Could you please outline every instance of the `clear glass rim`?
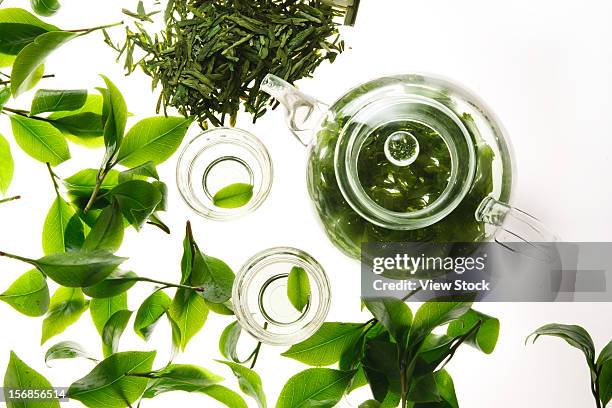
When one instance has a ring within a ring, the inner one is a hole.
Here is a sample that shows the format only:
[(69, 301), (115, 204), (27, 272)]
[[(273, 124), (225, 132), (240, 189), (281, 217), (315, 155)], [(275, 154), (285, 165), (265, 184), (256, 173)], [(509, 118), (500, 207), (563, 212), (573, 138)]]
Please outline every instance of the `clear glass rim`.
[[(253, 134), (242, 129), (223, 127), (219, 127), (201, 132), (192, 138), (185, 146), (181, 152), (176, 167), (176, 181), (181, 198), (193, 211), (205, 218), (218, 221), (226, 221), (236, 219), (247, 215), (258, 209), (267, 198), (272, 188), (274, 171), (271, 157), (265, 145)], [(247, 204), (241, 207), (233, 209), (221, 209), (206, 205), (191, 195), (191, 182), (190, 171), (194, 163), (202, 152), (208, 148), (220, 144), (233, 144), (247, 149), (255, 159), (262, 175), (261, 183), (255, 194)], [(198, 150), (198, 144), (202, 145)]]
[[(312, 256), (302, 250), (290, 247), (276, 247), (261, 251), (249, 259), (242, 267), (236, 276), (232, 291), (232, 298), (235, 315), (242, 328), (259, 341), (266, 344), (278, 346), (289, 346), (305, 340), (314, 334), (321, 326), (325, 322), (331, 306), (331, 287), (328, 277), (323, 268)], [(244, 300), (245, 293), (243, 289), (257, 273), (270, 264), (281, 263), (292, 263), (305, 269), (309, 275), (315, 281), (310, 284), (316, 284), (320, 297), (314, 317), (297, 331), (289, 334), (277, 334), (266, 331), (254, 318), (248, 306), (248, 302)]]

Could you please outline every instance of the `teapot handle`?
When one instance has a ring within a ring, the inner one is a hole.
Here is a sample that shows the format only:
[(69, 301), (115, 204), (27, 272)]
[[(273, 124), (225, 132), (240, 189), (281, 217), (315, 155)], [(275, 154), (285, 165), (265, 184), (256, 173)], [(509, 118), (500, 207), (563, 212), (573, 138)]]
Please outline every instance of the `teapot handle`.
[(314, 98), (303, 93), (286, 81), (279, 77), (269, 74), (264, 79), (260, 87), (261, 91), (265, 92), (277, 100), (286, 109), (286, 118), (288, 126), (297, 139), (305, 146), (310, 145), (314, 137), (314, 132), (323, 116), (327, 110), (327, 106)]
[(542, 258), (548, 259), (550, 248), (548, 244), (560, 241), (560, 239), (546, 227), (536, 218), (529, 214), (521, 210), (502, 202), (498, 201), (491, 197), (487, 197), (480, 205), (476, 212), (476, 220), (496, 226), (500, 228), (495, 237), (495, 241), (511, 251), (525, 253), (525, 248), (530, 247), (529, 256), (540, 251)]

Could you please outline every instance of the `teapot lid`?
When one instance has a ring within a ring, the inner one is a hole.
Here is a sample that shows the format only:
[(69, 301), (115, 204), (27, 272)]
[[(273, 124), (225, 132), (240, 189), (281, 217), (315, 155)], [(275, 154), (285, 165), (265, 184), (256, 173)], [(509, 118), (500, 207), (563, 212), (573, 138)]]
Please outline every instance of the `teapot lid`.
[(335, 152), (335, 171), (339, 187), (345, 199), (356, 212), (376, 225), (391, 229), (408, 230), (422, 228), (440, 221), (456, 208), (469, 191), (475, 176), (477, 162), (474, 136), (465, 125), (470, 118), (460, 115), (448, 89), (451, 84), (428, 82), (429, 78), (414, 75), (382, 78), (356, 88), (338, 101), (331, 109), (341, 129)]

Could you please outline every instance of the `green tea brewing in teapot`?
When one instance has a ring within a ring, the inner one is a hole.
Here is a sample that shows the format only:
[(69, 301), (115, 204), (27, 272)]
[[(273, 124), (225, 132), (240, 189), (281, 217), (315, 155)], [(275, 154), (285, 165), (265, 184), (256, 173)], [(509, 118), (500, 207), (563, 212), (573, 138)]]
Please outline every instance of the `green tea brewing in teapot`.
[(443, 79), (415, 74), (382, 77), (356, 87), (328, 106), (304, 94), (278, 77), (268, 75), (261, 88), (274, 97), (286, 108), (289, 127), (301, 142), (309, 147), (307, 177), (308, 190), (327, 234), (333, 243), (349, 256), (359, 259), (363, 242), (405, 242), (476, 243), (498, 237), (499, 231), (518, 240), (546, 241), (553, 238), (536, 219), (507, 205), (511, 197), (513, 177), (510, 146), (499, 123), (482, 101), (462, 88)]

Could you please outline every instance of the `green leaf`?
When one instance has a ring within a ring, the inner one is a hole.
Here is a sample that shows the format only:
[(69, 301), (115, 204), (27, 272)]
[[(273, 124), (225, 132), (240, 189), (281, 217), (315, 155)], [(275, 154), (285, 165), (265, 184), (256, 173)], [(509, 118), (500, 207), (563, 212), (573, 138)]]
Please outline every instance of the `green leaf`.
[(325, 322), (315, 334), (308, 339), (292, 346), (282, 354), (285, 357), (291, 358), (311, 366), (328, 366), (337, 362), (345, 351), (360, 335), (363, 331), (365, 325), (356, 323), (337, 323)]
[(134, 403), (143, 393), (148, 383), (148, 379), (128, 375), (132, 373), (141, 373), (150, 371), (155, 357), (156, 352), (125, 352), (112, 355), (101, 362), (86, 376), (71, 385), (68, 392), (71, 399), (78, 400), (88, 407), (97, 408), (101, 407), (110, 408), (123, 408)]
[(0, 10), (0, 23), (13, 23), (33, 25), (44, 29), (48, 31), (59, 31), (60, 29), (53, 25), (44, 22), (34, 15), (22, 8), (4, 8)]
[(14, 163), (8, 141), (0, 134), (0, 193), (5, 195), (12, 181), (14, 172)]
[(3, 86), (0, 90), (0, 109), (4, 107), (5, 105), (9, 100), (11, 96), (10, 87), (6, 86)]
[(59, 10), (60, 4), (58, 0), (30, 0), (32, 9), (39, 15), (47, 17), (54, 15)]
[[(78, 144), (91, 148), (97, 148), (103, 146), (103, 141), (102, 137), (103, 132), (102, 123), (102, 116), (91, 112), (85, 112), (68, 115), (51, 120), (51, 124), (61, 132), (72, 142)], [(50, 114), (50, 117), (55, 116)]]
[(103, 328), (102, 336), (104, 357), (107, 357), (117, 352), (120, 339), (128, 324), (132, 314), (132, 312), (128, 310), (119, 310), (110, 317)]
[(152, 161), (148, 161), (148, 162), (133, 168), (124, 171), (120, 173), (119, 180), (120, 183), (136, 179), (140, 179), (145, 180), (148, 178), (153, 178), (159, 181), (159, 176), (156, 169), (155, 165)]
[(10, 116), (14, 138), (17, 143), (28, 155), (37, 160), (44, 163), (49, 163), (53, 166), (56, 166), (71, 158), (67, 142), (59, 131), (49, 123), (16, 115)]
[(223, 303), (213, 303), (205, 300), (206, 304), (210, 311), (214, 313), (226, 316), (234, 316), (235, 314), (233, 310), (233, 305), (231, 304), (231, 300)]
[(426, 362), (437, 366), (442, 360), (448, 356), (454, 343), (457, 341), (457, 338), (451, 337), (447, 335), (440, 335), (431, 333), (424, 340), (419, 350), (419, 356)]
[(466, 339), (466, 343), (471, 345), (483, 352), (490, 355), (495, 349), (499, 335), (500, 325), (499, 320), (471, 309), (457, 320), (450, 323), (447, 330), (447, 335), (453, 337), (458, 337), (466, 334), (479, 322), (481, 322), (481, 326), (474, 335)]
[(8, 304), (19, 312), (27, 316), (34, 317), (42, 316), (48, 311), (50, 300), (50, 296), (48, 286), (45, 278), (40, 271), (34, 269), (20, 276), (4, 293), (0, 294), (0, 300)]
[(206, 322), (209, 311), (203, 298), (199, 294), (192, 290), (182, 289), (178, 289), (169, 310), (169, 314), (172, 319), (177, 325), (180, 330), (181, 338), (180, 345), (183, 351), (192, 337), (199, 332)]
[(394, 408), (400, 405), (401, 398), (398, 393), (393, 392), (389, 392), (381, 404), (381, 408)]
[(157, 322), (169, 310), (172, 300), (162, 290), (156, 291), (143, 302), (137, 312), (134, 323), (134, 330), (142, 339), (147, 340), (149, 339)]
[(255, 399), (259, 408), (265, 408), (267, 407), (265, 394), (263, 388), (260, 376), (254, 371), (239, 364), (233, 362), (216, 360), (220, 363), (227, 365), (232, 371), (238, 380), (241, 391), (247, 395)]
[(171, 334), (172, 346), (171, 361), (177, 355), (180, 349), (182, 340), (181, 328), (179, 326), (174, 320), (170, 314), (169, 309), (166, 316), (171, 327)]
[(156, 206), (155, 211), (156, 212), (166, 211), (168, 203), (167, 204), (168, 196), (168, 190), (167, 186), (164, 182), (158, 181), (153, 181), (152, 184), (160, 193), (162, 197), (160, 203)]
[(158, 217), (157, 213), (153, 213), (149, 218), (147, 222), (149, 224), (154, 226), (158, 228), (167, 234), (170, 234), (171, 232), (170, 228)]
[(437, 387), (439, 394), (443, 400), (449, 404), (449, 408), (459, 408), (459, 405), (456, 394), (453, 380), (446, 370), (440, 370), (434, 374)]
[(601, 352), (597, 360), (596, 366), (599, 373), (598, 379), (600, 391), (600, 393), (604, 407), (612, 400), (612, 342), (611, 340)]
[(97, 359), (89, 354), (82, 346), (75, 342), (69, 341), (63, 341), (65, 342), (60, 342), (54, 345), (48, 349), (45, 355), (45, 363), (47, 363), (54, 360), (63, 359), (84, 358), (93, 361), (97, 362)]
[(533, 337), (533, 343), (541, 336), (549, 336), (558, 337), (566, 341), (567, 343), (583, 352), (590, 367), (594, 369), (593, 363), (595, 360), (595, 348), (591, 337), (585, 329), (579, 326), (558, 324), (551, 324), (540, 327), (527, 338)]
[(152, 379), (146, 389), (143, 398), (153, 398), (160, 394), (173, 391), (181, 391), (192, 392), (197, 391), (223, 381), (223, 378), (203, 368), (194, 365), (172, 364), (160, 370), (151, 373)]
[(244, 183), (235, 183), (221, 189), (213, 197), (213, 204), (218, 207), (222, 208), (233, 209), (242, 207), (248, 203), (253, 196), (253, 185)]
[(341, 371), (324, 368), (312, 368), (301, 372), (289, 379), (282, 390), (275, 408), (329, 407), (333, 407), (340, 401), (351, 380), (355, 374), (355, 371)]
[[(33, 41), (39, 35), (49, 31), (59, 31), (58, 27), (48, 24), (44, 22), (25, 10), (20, 8), (7, 8), (0, 10), (0, 55), (0, 60), (2, 56), (15, 56), (27, 45)], [(7, 66), (13, 63), (7, 60), (8, 64), (1, 66)]]
[(117, 162), (128, 167), (136, 167), (151, 161), (156, 165), (163, 163), (178, 149), (192, 121), (190, 118), (176, 117), (165, 117), (161, 116), (144, 119), (134, 125), (127, 133), (119, 151), (117, 158)]
[(373, 400), (368, 400), (366, 401), (365, 401), (358, 406), (358, 408), (379, 408), (381, 407), (381, 403), (379, 401)]
[(133, 180), (118, 185), (111, 192), (112, 197), (116, 199), (123, 214), (130, 224), (139, 230), (150, 216), (151, 216), (162, 199), (161, 193), (151, 184), (147, 182), (139, 180)]
[(420, 403), (436, 402), (440, 402), (442, 399), (438, 390), (435, 377), (433, 373), (431, 373), (423, 376), (412, 381), (407, 396), (408, 401)]
[(137, 283), (138, 276), (133, 272), (116, 269), (109, 277), (97, 284), (92, 286), (83, 288), (83, 292), (88, 296), (95, 298), (107, 298), (116, 296), (128, 291), (130, 289)]
[(45, 390), (52, 391), (52, 386), (47, 379), (26, 364), (13, 352), (11, 352), (8, 367), (4, 379), (4, 391), (7, 402), (6, 404), (7, 408), (60, 408), (59, 400), (44, 400), (35, 402), (24, 400), (13, 400), (9, 399), (7, 394), (9, 389), (18, 390)]
[(123, 310), (127, 310), (127, 293), (125, 293), (109, 298), (95, 298), (91, 300), (90, 313), (95, 326), (101, 336), (103, 336), (104, 328), (111, 317), (117, 312)]
[(96, 222), (84, 241), (82, 248), (89, 251), (98, 250), (107, 250), (113, 252), (117, 251), (121, 245), (124, 235), (124, 223), (122, 214), (117, 201), (113, 200), (111, 205), (104, 209), (98, 218)]
[(194, 259), (194, 263), (192, 275), (192, 284), (203, 288), (201, 295), (208, 301), (214, 303), (224, 303), (230, 299), (235, 276), (232, 270), (226, 263), (219, 259), (202, 254), (198, 251)]
[(601, 365), (601, 369), (600, 373), (598, 377), (598, 381), (600, 393), (604, 408), (612, 399), (612, 361), (608, 360), (607, 362)]
[(25, 92), (35, 88), (38, 84), (44, 75), (45, 71), (45, 67), (44, 64), (39, 65), (34, 71), (31, 76), (28, 77), (26, 81), (23, 85), (23, 92)]
[(420, 307), (415, 316), (413, 322), (410, 335), (410, 343), (420, 343), (430, 333), (437, 327), (448, 323), (461, 317), (471, 309), (472, 301), (453, 301), (449, 298), (444, 300), (427, 302)]
[(310, 283), (307, 272), (301, 267), (293, 266), (288, 276), (287, 287), (287, 294), (290, 301), (296, 310), (302, 312), (309, 302), (311, 293)]
[(26, 90), (29, 82), (35, 74), (37, 68), (43, 64), (48, 56), (59, 47), (82, 34), (79, 33), (60, 31), (51, 31), (40, 35), (32, 42), (24, 47), (17, 56), (14, 62), (11, 77), (11, 90), (15, 98)]
[(81, 316), (87, 309), (89, 304), (84, 297), (81, 289), (75, 288), (59, 287), (51, 298), (48, 312), (46, 317), (43, 322), (41, 344), (43, 344), (50, 338), (63, 332), (68, 327), (78, 321)]
[(0, 23), (0, 53), (7, 55), (16, 55), (27, 45), (40, 35), (48, 31), (45, 29), (34, 25), (19, 23)]
[(83, 224), (73, 208), (62, 198), (58, 195), (47, 214), (43, 228), (42, 246), (45, 254), (49, 255), (80, 249), (85, 239)]
[(612, 362), (612, 342), (611, 340), (601, 352), (597, 360), (596, 364), (598, 368), (609, 362)]
[[(92, 169), (85, 169), (65, 179), (64, 180), (64, 184), (69, 191), (70, 194), (89, 198), (95, 187), (98, 170)], [(119, 172), (115, 170), (111, 170), (103, 182), (101, 188), (101, 193), (108, 192), (118, 184)]]
[(352, 392), (357, 389), (362, 387), (368, 384), (368, 381), (365, 375), (365, 373), (363, 367), (359, 367), (354, 377), (351, 381), (349, 386), (346, 392), (347, 394)]
[(0, 54), (0, 68), (3, 67), (8, 67), (12, 66), (13, 63), (16, 57), (17, 56), (12, 55), (8, 55), (1, 53)]
[(392, 298), (386, 298), (379, 300), (364, 300), (366, 306), (371, 313), (401, 346), (405, 346), (413, 319), (412, 312), (406, 303), (401, 300)]
[(42, 272), (59, 284), (68, 287), (86, 287), (94, 285), (107, 278), (126, 258), (120, 258), (107, 251), (71, 251), (73, 252), (59, 253), (49, 255), (37, 260), (23, 260), (35, 266)]
[(237, 354), (237, 344), (239, 340), (241, 333), (242, 329), (238, 321), (234, 321), (234, 322), (227, 326), (222, 333), (219, 340), (219, 350), (222, 356), (229, 360), (239, 363), (243, 363), (245, 362), (240, 360)]
[(237, 393), (228, 388), (217, 384), (207, 387), (199, 389), (198, 392), (205, 394), (218, 401), (230, 408), (248, 408), (247, 404), (241, 396)]
[(31, 116), (49, 112), (68, 111), (73, 111), (83, 107), (87, 99), (88, 90), (57, 90), (39, 89), (36, 93), (32, 101), (30, 112)]
[(367, 324), (363, 324), (359, 333), (351, 338), (343, 348), (340, 355), (338, 363), (338, 368), (341, 370), (346, 371), (360, 368), (361, 364), (361, 360), (364, 354), (365, 342), (368, 334), (372, 332), (372, 325), (369, 329)]
[(365, 351), (362, 363), (367, 378), (374, 396), (378, 400), (383, 400), (389, 391), (400, 392), (400, 371), (398, 349), (397, 344), (390, 340), (388, 333), (385, 332), (375, 338), (366, 342)]
[(107, 160), (110, 161), (115, 157), (122, 143), (126, 125), (128, 113), (126, 103), (121, 93), (114, 83), (105, 76), (103, 74), (102, 77), (105, 82), (107, 89), (104, 96), (107, 109), (106, 115), (102, 114), (106, 119), (104, 126), (104, 140), (107, 151)]
[[(247, 404), (239, 394), (228, 388), (217, 384), (204, 387), (194, 387), (183, 384), (177, 384), (172, 386), (174, 389), (166, 391), (162, 389), (162, 392), (175, 391), (197, 392), (208, 396), (220, 402), (230, 408), (248, 408)], [(160, 393), (154, 386), (154, 380), (149, 383), (149, 387), (142, 398), (152, 398)]]
[(598, 377), (601, 398), (605, 407), (612, 399), (612, 342), (611, 340), (601, 352), (597, 360), (596, 367), (600, 373)]
[(104, 126), (102, 114), (104, 98), (100, 95), (96, 94), (88, 94), (84, 105), (79, 109), (71, 111), (55, 112), (51, 113), (48, 117), (54, 127), (61, 131), (68, 139), (75, 143), (83, 145), (87, 147), (100, 147), (104, 145), (103, 136), (104, 130)]
[(191, 275), (193, 270), (193, 266), (194, 260), (196, 254), (199, 250), (195, 241), (193, 235), (190, 222), (188, 221), (186, 225), (186, 232), (185, 237), (183, 241), (183, 255), (181, 261), (181, 274), (182, 272), (181, 283), (186, 284), (191, 283)]

